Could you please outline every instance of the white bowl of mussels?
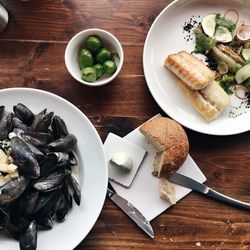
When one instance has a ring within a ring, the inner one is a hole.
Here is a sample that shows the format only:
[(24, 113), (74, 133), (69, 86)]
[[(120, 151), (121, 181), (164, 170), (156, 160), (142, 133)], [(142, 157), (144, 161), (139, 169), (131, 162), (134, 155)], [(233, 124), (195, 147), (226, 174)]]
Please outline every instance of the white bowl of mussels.
[(107, 167), (102, 142), (95, 128), (84, 114), (72, 104), (60, 97), (44, 91), (24, 88), (0, 89), (1, 104), (0, 109), (0, 227), (0, 249), (8, 250), (19, 249), (37, 249), (44, 250), (51, 249), (56, 250), (73, 249), (84, 239), (95, 223), (102, 208), (105, 198), (108, 178)]

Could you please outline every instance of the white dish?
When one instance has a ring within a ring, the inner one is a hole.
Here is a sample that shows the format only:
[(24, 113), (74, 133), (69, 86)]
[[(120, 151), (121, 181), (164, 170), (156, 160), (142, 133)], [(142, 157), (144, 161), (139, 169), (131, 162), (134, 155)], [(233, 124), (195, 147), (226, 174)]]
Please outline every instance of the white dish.
[[(118, 39), (111, 33), (101, 29), (93, 28), (91, 29), (87, 29), (80, 32), (75, 35), (69, 42), (66, 48), (65, 53), (65, 63), (68, 70), (72, 77), (79, 82), (85, 85), (93, 87), (102, 86), (107, 84), (114, 80), (119, 73), (123, 65), (124, 57), (123, 49)], [(78, 54), (80, 50), (85, 47), (84, 42), (87, 37), (92, 35), (97, 36), (101, 39), (103, 43), (103, 47), (108, 48), (112, 53), (116, 53), (119, 57), (119, 61), (117, 67), (117, 69), (114, 74), (110, 75), (105, 74), (99, 79), (92, 83), (91, 82), (87, 82), (81, 79), (81, 72), (79, 67), (78, 58)]]
[[(61, 223), (54, 223), (54, 227), (50, 230), (46, 231), (38, 231), (38, 243), (37, 250), (46, 250), (50, 249), (57, 250), (69, 250), (75, 248), (85, 237), (89, 232), (95, 223), (103, 206), (106, 194), (108, 178), (108, 171), (102, 142), (96, 130), (87, 117), (71, 103), (56, 95), (40, 90), (24, 88), (14, 88), (10, 89), (0, 90), (1, 105), (5, 105), (7, 110), (12, 110), (12, 107), (19, 102), (23, 103), (35, 113), (40, 111), (46, 107), (48, 111), (52, 111), (63, 118), (68, 128), (69, 132), (74, 134), (77, 138), (77, 154), (79, 162), (80, 172), (80, 184), (82, 192), (81, 206), (74, 205), (72, 209), (67, 216), (66, 220)], [(8, 250), (19, 249), (19, 243), (7, 234), (0, 231), (0, 249)]]
[[(184, 126), (195, 131), (207, 134), (216, 135), (229, 135), (241, 133), (249, 130), (250, 110), (244, 106), (237, 109), (233, 107), (240, 107), (240, 100), (232, 95), (231, 100), (231, 106), (224, 111), (217, 119), (209, 123), (204, 120), (194, 109), (185, 95), (179, 88), (176, 83), (177, 78), (168, 70), (164, 66), (164, 60), (168, 54), (176, 53), (182, 50), (186, 50), (190, 52), (194, 50), (194, 40), (187, 41), (188, 33), (183, 31), (183, 27), (185, 23), (190, 21), (190, 17), (200, 22), (201, 17), (209, 13), (219, 13), (223, 14), (227, 9), (232, 8), (236, 9), (240, 13), (240, 18), (250, 25), (250, 18), (249, 14), (250, 8), (250, 1), (244, 0), (223, 0), (219, 1), (215, 0), (177, 0), (164, 9), (155, 20), (148, 33), (145, 43), (143, 55), (143, 64), (145, 77), (150, 91), (152, 95), (160, 107), (172, 118)], [(230, 117), (232, 113), (229, 112), (234, 112), (236, 117)]]

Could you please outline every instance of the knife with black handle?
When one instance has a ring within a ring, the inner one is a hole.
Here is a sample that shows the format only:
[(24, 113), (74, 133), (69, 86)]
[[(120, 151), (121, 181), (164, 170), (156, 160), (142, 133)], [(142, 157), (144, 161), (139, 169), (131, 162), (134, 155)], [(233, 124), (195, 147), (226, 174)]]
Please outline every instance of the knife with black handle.
[(193, 179), (184, 175), (178, 173), (174, 173), (168, 180), (174, 183), (191, 189), (214, 198), (232, 205), (244, 208), (250, 210), (250, 204), (248, 203), (237, 200), (216, 191), (212, 189), (201, 183), (200, 183)]
[(115, 192), (108, 188), (107, 190), (107, 194), (112, 201), (119, 207), (145, 232), (152, 238), (154, 238), (154, 232), (152, 227), (150, 223), (141, 213), (141, 212), (130, 203), (126, 200), (120, 196)]

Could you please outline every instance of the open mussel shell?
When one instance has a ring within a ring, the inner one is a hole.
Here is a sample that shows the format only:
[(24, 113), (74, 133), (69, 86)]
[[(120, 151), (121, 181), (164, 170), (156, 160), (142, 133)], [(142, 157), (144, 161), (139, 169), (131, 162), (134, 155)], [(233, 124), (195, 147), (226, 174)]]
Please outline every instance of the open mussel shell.
[(55, 115), (52, 120), (52, 124), (51, 124), (53, 136), (55, 139), (59, 139), (58, 138), (66, 136), (68, 133), (66, 125), (64, 121), (59, 116)]
[(40, 193), (40, 195), (38, 199), (35, 207), (33, 211), (33, 216), (35, 217), (39, 224), (40, 224), (44, 223), (46, 219), (51, 218), (52, 218), (58, 206), (58, 205), (60, 198), (60, 191), (58, 190), (54, 190), (56, 191), (53, 191), (45, 193)]
[(38, 147), (45, 145), (47, 146), (47, 144), (51, 143), (53, 141), (53, 137), (50, 133), (46, 132), (34, 132), (30, 131), (24, 134), (27, 135), (38, 140), (40, 142)]
[(0, 187), (0, 207), (3, 205), (5, 205), (13, 201), (19, 197), (24, 191), (27, 187), (29, 183), (29, 179), (24, 177), (25, 176), (21, 176), (8, 182), (4, 185)]
[(69, 152), (73, 150), (77, 142), (77, 140), (75, 136), (71, 134), (68, 134), (67, 136), (60, 138), (54, 141), (49, 144), (49, 148), (51, 151), (58, 152)]
[(50, 217), (42, 219), (41, 219), (37, 221), (37, 224), (38, 230), (49, 230), (53, 228), (53, 222), (52, 218), (48, 218)]
[(13, 113), (11, 113), (3, 111), (0, 118), (0, 140), (4, 140), (4, 139), (8, 138), (8, 135), (12, 128), (13, 120)]
[(38, 121), (34, 128), (34, 131), (37, 132), (47, 132), (50, 125), (51, 125), (52, 117), (54, 116), (54, 112), (49, 112), (51, 113), (46, 114), (39, 120)]
[(40, 178), (34, 181), (33, 186), (36, 190), (44, 192), (49, 192), (56, 189), (60, 188), (63, 184), (65, 182), (63, 182), (66, 177), (70, 175), (70, 171), (67, 169), (61, 169), (59, 170), (46, 176)]
[(13, 117), (13, 128), (21, 129), (23, 132), (27, 132), (28, 130), (28, 126), (21, 121), (18, 117)]
[(13, 107), (13, 110), (15, 114), (23, 123), (27, 125), (31, 125), (33, 121), (35, 116), (34, 115), (32, 111), (27, 107), (23, 104), (22, 103), (18, 103), (17, 105)]
[(56, 219), (60, 222), (64, 220), (70, 208), (70, 203), (69, 205), (66, 197), (64, 193), (63, 193), (60, 198), (58, 206), (56, 210)]
[(20, 235), (19, 240), (19, 245), (21, 250), (35, 250), (37, 246), (37, 229), (36, 222), (34, 219), (28, 226), (26, 230)]
[(79, 204), (80, 206), (81, 198), (81, 191), (80, 186), (77, 180), (71, 175), (70, 174), (69, 181), (69, 185), (70, 187), (73, 191), (73, 196), (74, 200), (78, 206)]
[(40, 168), (38, 163), (32, 151), (25, 141), (18, 137), (13, 137), (11, 140), (11, 154), (13, 158), (15, 163), (18, 167), (18, 171), (20, 175), (24, 175), (29, 177), (32, 178), (36, 178), (41, 175), (40, 174)]

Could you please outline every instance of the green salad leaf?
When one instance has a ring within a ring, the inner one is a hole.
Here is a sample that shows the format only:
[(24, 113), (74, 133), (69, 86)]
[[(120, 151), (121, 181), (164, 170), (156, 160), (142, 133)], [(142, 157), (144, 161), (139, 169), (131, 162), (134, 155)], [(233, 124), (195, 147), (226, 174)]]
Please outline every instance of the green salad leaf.
[(195, 32), (196, 40), (195, 51), (194, 49), (193, 53), (202, 53), (202, 54), (206, 53), (206, 51), (210, 50), (214, 45), (215, 47), (216, 42), (215, 40), (209, 37), (203, 33), (201, 32)]
[(216, 26), (221, 26), (225, 27), (231, 32), (233, 32), (235, 30), (236, 26), (237, 25), (230, 20), (223, 17), (219, 14), (217, 14), (216, 19)]
[(225, 75), (224, 74), (220, 80), (220, 84), (221, 86), (225, 91), (228, 95), (232, 95), (233, 94), (233, 90), (232, 92), (231, 86), (235, 85), (235, 79), (234, 75), (230, 75), (226, 74)]

